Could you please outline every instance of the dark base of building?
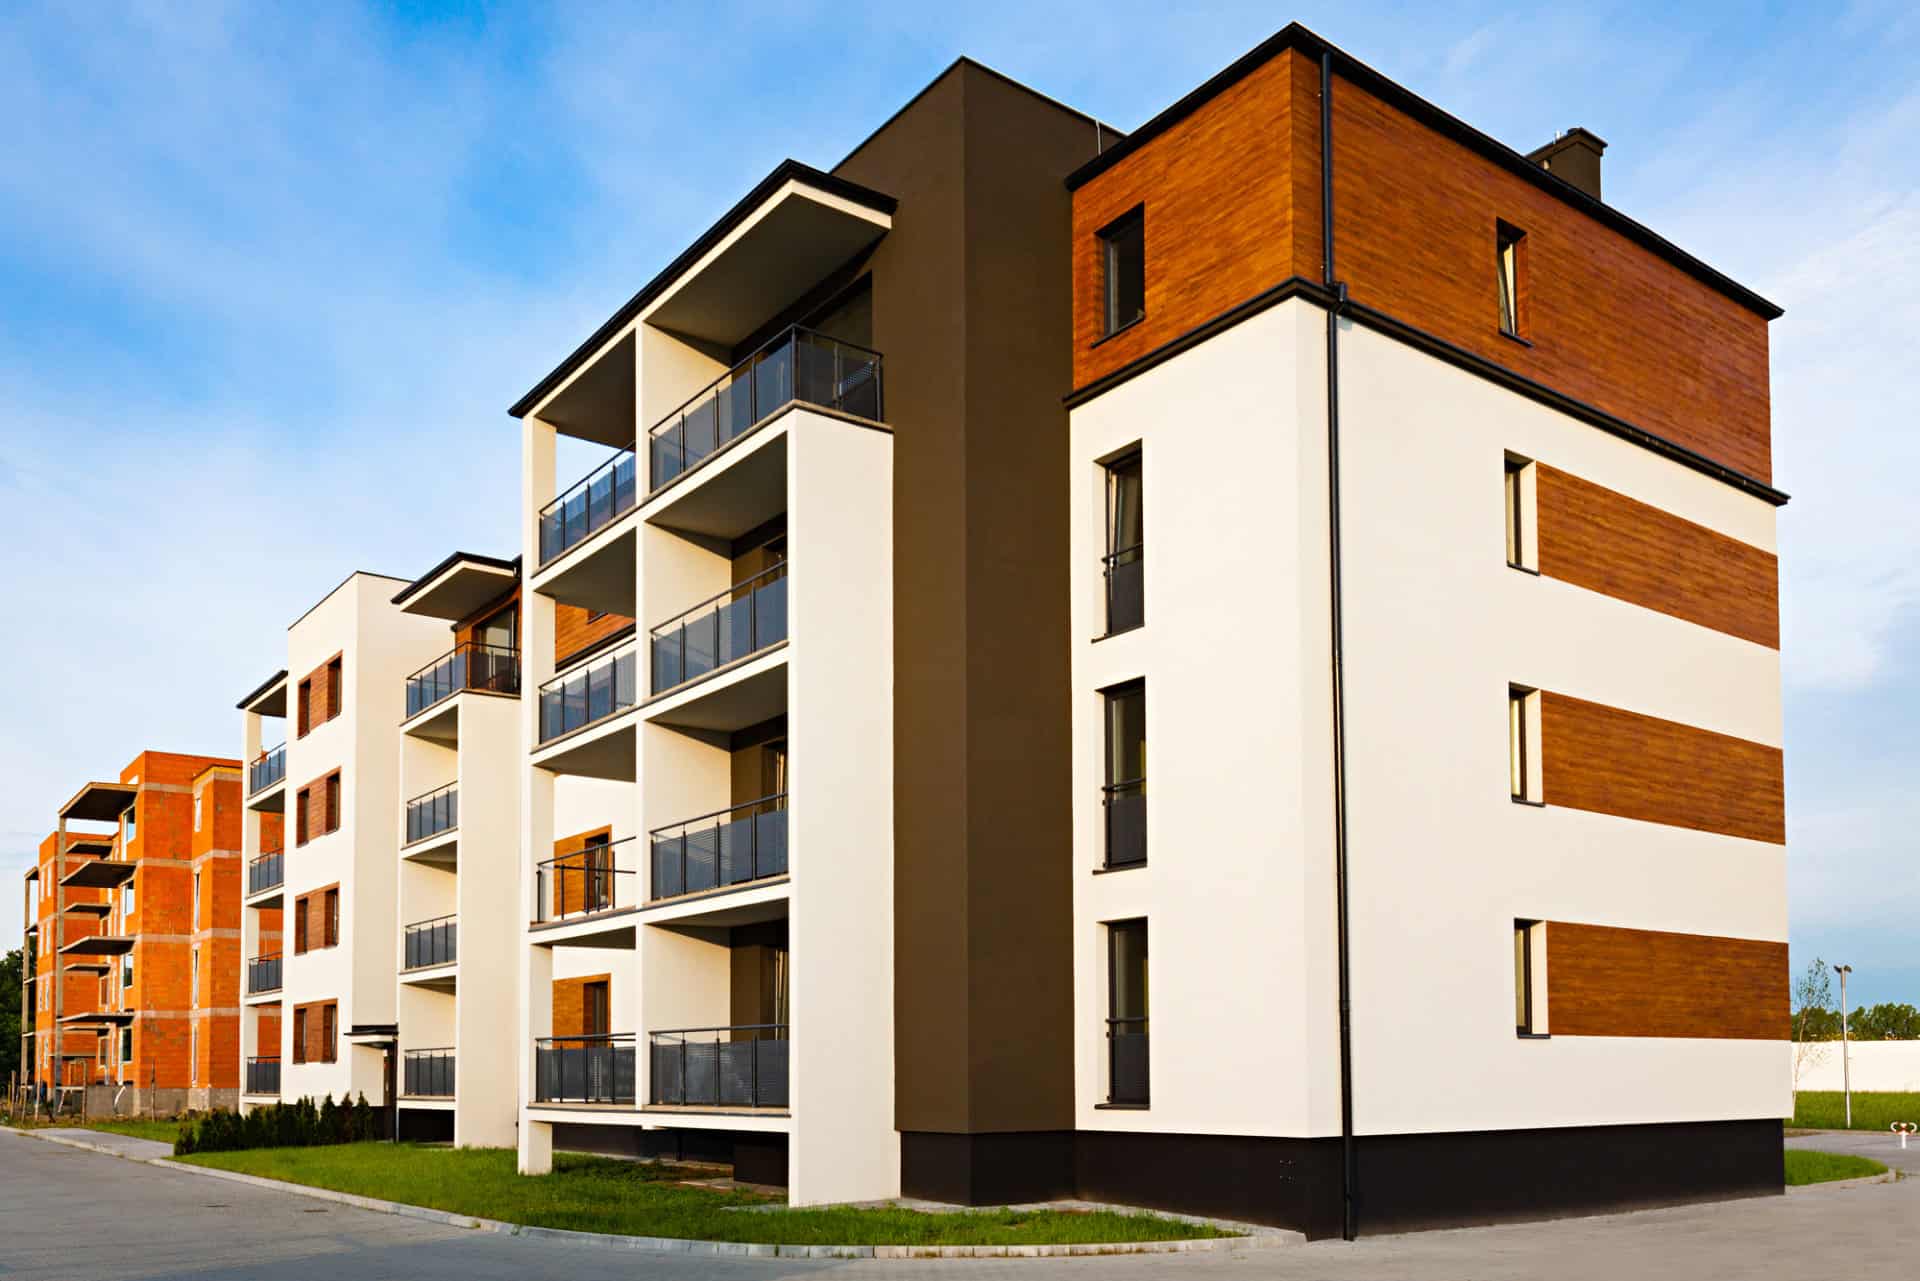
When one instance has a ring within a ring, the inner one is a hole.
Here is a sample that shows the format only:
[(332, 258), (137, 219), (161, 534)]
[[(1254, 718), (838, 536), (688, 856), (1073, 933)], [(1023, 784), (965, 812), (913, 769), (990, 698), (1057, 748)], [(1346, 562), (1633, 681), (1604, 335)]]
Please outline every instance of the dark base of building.
[[(1356, 1229), (1365, 1235), (1530, 1220), (1782, 1193), (1782, 1121), (1762, 1120), (1368, 1136), (1356, 1141)], [(902, 1133), (903, 1194), (979, 1206), (1073, 1197), (1290, 1228), (1317, 1239), (1343, 1234), (1341, 1140), (1085, 1131), (995, 1134)]]
[(552, 1127), (553, 1149), (633, 1159), (649, 1159), (732, 1166), (738, 1181), (785, 1187), (788, 1181), (788, 1143), (786, 1134), (681, 1129), (647, 1129), (631, 1126), (555, 1122)]
[(402, 1142), (451, 1143), (454, 1139), (454, 1112), (446, 1109), (409, 1108), (403, 1105), (397, 1109), (397, 1139)]

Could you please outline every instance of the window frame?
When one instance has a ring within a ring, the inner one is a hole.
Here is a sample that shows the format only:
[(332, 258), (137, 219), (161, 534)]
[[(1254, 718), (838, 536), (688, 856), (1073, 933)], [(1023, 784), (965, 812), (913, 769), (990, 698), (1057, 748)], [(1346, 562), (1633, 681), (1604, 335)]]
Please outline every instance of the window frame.
[(1510, 799), (1513, 803), (1535, 807), (1544, 807), (1541, 711), (1541, 692), (1536, 688), (1510, 683), (1507, 692), (1507, 738), (1509, 750)]
[(1528, 918), (1514, 918), (1515, 1029), (1517, 1038), (1529, 1040), (1549, 1039), (1550, 1032), (1547, 1020), (1546, 985), (1546, 922)]
[(1509, 451), (1503, 455), (1503, 521), (1506, 565), (1510, 568), (1536, 576), (1540, 574), (1537, 502), (1538, 475), (1535, 461)]
[[(1147, 710), (1145, 677), (1137, 677), (1101, 689), (1102, 745), (1103, 754), (1101, 871), (1130, 870), (1147, 866), (1150, 859), (1150, 846), (1146, 824), (1147, 771)], [(1116, 778), (1116, 737), (1115, 714), (1116, 703), (1137, 695), (1140, 701), (1141, 763), (1138, 777)], [(1138, 796), (1140, 805), (1141, 853), (1139, 859), (1114, 860), (1113, 811), (1115, 799), (1124, 793)]]
[[(1117, 216), (1095, 233), (1099, 251), (1099, 266), (1101, 285), (1101, 342), (1144, 321), (1146, 315), (1146, 257), (1144, 201)], [(1118, 252), (1122, 237), (1137, 231), (1139, 239), (1139, 302), (1135, 314), (1123, 320), (1119, 316), (1120, 300), (1115, 285), (1120, 266)]]
[(1502, 219), (1496, 219), (1496, 271), (1499, 329), (1503, 336), (1527, 342), (1527, 235), (1524, 230)]
[[(1148, 918), (1141, 916), (1105, 922), (1107, 974), (1106, 1031), (1108, 1041), (1106, 1099), (1099, 1107), (1122, 1109), (1146, 1109), (1151, 1103), (1150, 978), (1150, 935)], [(1113, 1039), (1115, 1027), (1121, 1023), (1140, 1023), (1143, 1030), (1138, 1034), (1147, 1038), (1148, 1060), (1142, 1094), (1137, 1098), (1116, 1097), (1113, 1078)], [(1142, 971), (1141, 1013), (1137, 1015), (1118, 1014), (1120, 994), (1118, 976), (1122, 937), (1138, 933)]]
[[(1102, 639), (1142, 628), (1145, 624), (1144, 593), (1144, 442), (1135, 443), (1099, 462), (1105, 509), (1102, 531), (1103, 605), (1103, 624)], [(1115, 627), (1115, 577), (1121, 558), (1131, 553), (1141, 579), (1139, 621)], [(1137, 542), (1124, 547), (1118, 545), (1120, 516), (1117, 502), (1124, 472), (1132, 468), (1137, 493), (1135, 521), (1141, 532)]]

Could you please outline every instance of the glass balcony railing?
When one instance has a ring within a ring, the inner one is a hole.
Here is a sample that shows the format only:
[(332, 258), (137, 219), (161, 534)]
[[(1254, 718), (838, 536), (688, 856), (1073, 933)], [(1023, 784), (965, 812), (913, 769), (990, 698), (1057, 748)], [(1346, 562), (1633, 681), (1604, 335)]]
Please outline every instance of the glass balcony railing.
[(787, 577), (789, 561), (783, 561), (696, 605), (650, 631), (651, 693), (659, 694), (788, 638)]
[(451, 1047), (426, 1049), (411, 1049), (403, 1052), (402, 1093), (407, 1096), (424, 1097), (453, 1097), (455, 1093), (455, 1053)]
[(404, 929), (404, 968), (410, 970), (450, 964), (457, 960), (457, 915), (449, 915), (408, 925)]
[(540, 564), (545, 565), (634, 508), (637, 500), (636, 456), (632, 446), (623, 449), (540, 510), (538, 521)]
[(517, 650), (467, 642), (406, 678), (406, 717), (410, 718), (464, 689), (516, 695), (519, 691), (519, 658)]
[(630, 646), (557, 677), (540, 687), (540, 743), (545, 743), (637, 705), (637, 650)]
[(656, 425), (648, 434), (650, 492), (669, 483), (785, 405), (798, 401), (877, 421), (882, 419), (882, 365), (879, 353), (796, 326), (780, 335), (748, 360), (741, 362)]
[(256, 1056), (247, 1059), (245, 1090), (247, 1094), (264, 1095), (276, 1095), (280, 1092), (281, 1060), (279, 1056)]
[(284, 857), (282, 851), (274, 851), (259, 856), (250, 861), (248, 872), (248, 896), (261, 893), (282, 886), (284, 879)]
[(449, 784), (416, 797), (406, 802), (405, 823), (405, 844), (412, 844), (453, 829), (458, 826), (458, 797), (457, 784)]
[(285, 778), (285, 743), (261, 753), (248, 767), (248, 794), (253, 795)]
[(633, 1033), (536, 1038), (534, 1101), (632, 1106), (636, 1097), (636, 1047)]
[(247, 990), (250, 994), (259, 994), (280, 990), (282, 985), (282, 958), (279, 952), (255, 957), (248, 959)]
[(543, 923), (636, 907), (634, 868), (619, 866), (636, 848), (631, 837), (608, 843), (590, 844), (580, 850), (541, 861), (536, 867), (536, 923)]
[(783, 792), (658, 829), (651, 833), (651, 899), (662, 899), (750, 882), (787, 873), (787, 796)]
[(657, 1031), (650, 1034), (650, 1105), (765, 1108), (788, 1106), (790, 1045), (787, 1024), (758, 1025)]

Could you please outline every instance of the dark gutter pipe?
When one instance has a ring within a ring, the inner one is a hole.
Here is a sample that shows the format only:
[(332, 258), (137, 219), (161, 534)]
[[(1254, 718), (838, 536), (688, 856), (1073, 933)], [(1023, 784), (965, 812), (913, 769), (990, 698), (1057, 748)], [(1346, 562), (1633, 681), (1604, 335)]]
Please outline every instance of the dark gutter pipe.
[(1340, 465), (1339, 429), (1338, 325), (1347, 300), (1346, 286), (1336, 280), (1331, 151), (1332, 52), (1322, 52), (1320, 105), (1324, 284), (1335, 294), (1326, 316), (1327, 418), (1333, 785), (1342, 1163), (1342, 1236), (1350, 1241), (1357, 1237), (1357, 1165), (1353, 1115), (1348, 859), (1346, 806)]

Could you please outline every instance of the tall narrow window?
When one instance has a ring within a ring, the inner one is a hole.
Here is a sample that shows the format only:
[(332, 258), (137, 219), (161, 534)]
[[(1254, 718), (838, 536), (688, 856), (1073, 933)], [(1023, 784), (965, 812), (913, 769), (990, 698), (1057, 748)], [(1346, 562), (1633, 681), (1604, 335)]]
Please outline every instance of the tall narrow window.
[(1538, 691), (1510, 685), (1507, 704), (1510, 771), (1510, 795), (1515, 802), (1537, 804), (1541, 802), (1541, 762), (1538, 749), (1540, 719)]
[(335, 657), (327, 664), (325, 678), (326, 705), (323, 719), (332, 719), (340, 714), (343, 703), (342, 683), (343, 671), (343, 658)]
[(311, 1011), (307, 1008), (296, 1008), (293, 1013), (292, 1026), (292, 1058), (295, 1064), (307, 1062), (307, 1045), (306, 1036), (308, 1015)]
[(1524, 247), (1525, 233), (1505, 222), (1498, 222), (1497, 227), (1497, 266), (1501, 331), (1509, 336), (1522, 337), (1525, 251)]
[(122, 1027), (120, 1034), (119, 1055), (120, 1065), (123, 1071), (131, 1067), (133, 1056), (133, 1032), (131, 1026)]
[(1109, 1011), (1107, 1022), (1109, 1045), (1109, 1104), (1145, 1105), (1149, 1100), (1148, 945), (1146, 920), (1115, 922), (1108, 926), (1109, 962)]
[(202, 874), (197, 871), (193, 874), (193, 887), (192, 928), (197, 931), (200, 927), (201, 913), (201, 896)]
[(341, 821), (341, 784), (339, 775), (336, 773), (326, 778), (324, 787), (325, 805), (323, 832), (333, 832), (339, 828)]
[(1145, 750), (1146, 729), (1144, 681), (1136, 681), (1105, 691), (1105, 783), (1103, 789), (1105, 817), (1105, 865), (1109, 868), (1140, 866), (1147, 861)]
[(592, 1037), (610, 1034), (610, 986), (607, 980), (584, 983), (582, 995), (583, 1006), (582, 1011), (583, 1033)]
[(122, 818), (123, 823), (122, 842), (123, 858), (126, 846), (137, 837), (137, 803), (125, 809)]
[(1536, 469), (1530, 460), (1509, 454), (1503, 459), (1503, 490), (1506, 564), (1510, 567), (1538, 573), (1537, 521), (1535, 511)]
[(321, 1038), (322, 1058), (324, 1062), (334, 1062), (337, 1058), (337, 1005), (331, 1001), (321, 1006)]
[(1515, 919), (1514, 924), (1514, 960), (1516, 1031), (1522, 1037), (1544, 1035), (1546, 1031), (1541, 1000), (1544, 976), (1541, 972), (1544, 949), (1544, 925), (1538, 921)]
[(194, 816), (194, 828), (195, 832), (202, 830), (203, 806), (203, 794), (195, 793), (193, 810)]
[(339, 912), (340, 891), (336, 888), (325, 890), (324, 899), (324, 946), (331, 947), (339, 944), (340, 917)]
[(1109, 335), (1141, 319), (1144, 315), (1144, 207), (1136, 207), (1099, 232), (1104, 278), (1104, 332)]
[(299, 681), (297, 688), (296, 713), (297, 726), (296, 737), (305, 737), (312, 729), (314, 722), (312, 715), (312, 699), (313, 683), (310, 677)]
[(1137, 449), (1105, 465), (1107, 514), (1103, 563), (1106, 593), (1106, 631), (1109, 635), (1142, 626), (1144, 619), (1143, 545), (1144, 541), (1142, 455)]
[(190, 1004), (197, 1006), (200, 1002), (200, 981), (199, 948), (191, 949), (190, 956), (191, 975), (190, 982)]
[(305, 896), (296, 899), (294, 918), (294, 953), (302, 954), (309, 950), (309, 899)]

